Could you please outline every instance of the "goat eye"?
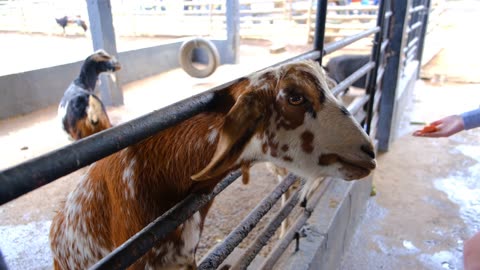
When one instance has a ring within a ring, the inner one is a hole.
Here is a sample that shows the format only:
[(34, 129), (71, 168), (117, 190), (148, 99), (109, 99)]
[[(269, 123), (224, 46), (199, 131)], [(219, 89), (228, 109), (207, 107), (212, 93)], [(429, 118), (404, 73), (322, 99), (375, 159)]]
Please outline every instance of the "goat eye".
[(299, 95), (293, 95), (295, 96), (291, 96), (288, 98), (288, 102), (292, 105), (300, 105), (304, 103), (305, 99), (303, 96)]

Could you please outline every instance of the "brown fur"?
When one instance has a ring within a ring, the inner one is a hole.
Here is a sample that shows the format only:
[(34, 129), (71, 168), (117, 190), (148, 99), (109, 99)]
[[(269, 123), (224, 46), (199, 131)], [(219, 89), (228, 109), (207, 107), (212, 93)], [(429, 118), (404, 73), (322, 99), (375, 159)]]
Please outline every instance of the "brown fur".
[(68, 130), (69, 135), (75, 140), (78, 140), (96, 133), (109, 128), (112, 127), (108, 116), (104, 110), (100, 101), (92, 96), (89, 96), (89, 106), (87, 110), (87, 115), (83, 118), (78, 120), (74, 126)]
[(314, 136), (311, 132), (307, 130), (301, 134), (302, 148), (306, 153), (310, 153), (313, 152), (314, 147), (313, 144), (313, 140)]
[(246, 185), (249, 183), (250, 177), (249, 171), (250, 169), (250, 164), (248, 161), (241, 166), (242, 178), (242, 182), (245, 186)]
[[(222, 172), (211, 181), (195, 182), (190, 180), (191, 175), (206, 167), (216, 149), (207, 143), (197, 144), (197, 138), (207, 138), (210, 126), (220, 129), (224, 121), (223, 116), (229, 108), (221, 106), (216, 108), (217, 111), (203, 113), (195, 116), (150, 138), (99, 161), (88, 172), (88, 182), (94, 194), (105, 194), (104, 200), (86, 202), (92, 217), (83, 219), (89, 228), (95, 228), (99, 224), (104, 224), (103, 230), (89, 232), (110, 249), (117, 247), (156, 218), (172, 207), (191, 192), (206, 192), (211, 190), (228, 172)], [(125, 198), (125, 191), (130, 188), (121, 179), (126, 166), (125, 161), (136, 160), (133, 170), (134, 188), (136, 196), (134, 200)], [(64, 211), (60, 211), (53, 220), (51, 232), (52, 249), (58, 239), (62, 225), (65, 221)], [(161, 260), (161, 254), (157, 256), (150, 251), (142, 260), (130, 269), (143, 269), (145, 261), (154, 262)], [(180, 228), (168, 235), (165, 241), (170, 241), (174, 243), (182, 243)], [(201, 210), (201, 227), (211, 203), (210, 203)], [(54, 264), (56, 269), (60, 269), (58, 260), (64, 260), (68, 258), (57, 258)], [(202, 158), (191, 158), (197, 156), (202, 152)], [(108, 205), (108, 207), (97, 207), (101, 205)], [(66, 265), (66, 261), (62, 261), (61, 265)], [(228, 105), (228, 101), (224, 102), (218, 101)]]

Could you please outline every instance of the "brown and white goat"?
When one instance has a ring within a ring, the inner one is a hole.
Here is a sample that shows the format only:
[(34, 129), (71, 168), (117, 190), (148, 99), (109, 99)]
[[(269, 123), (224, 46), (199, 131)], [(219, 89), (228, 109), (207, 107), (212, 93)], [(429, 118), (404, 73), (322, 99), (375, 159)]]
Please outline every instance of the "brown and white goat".
[[(56, 269), (84, 269), (92, 265), (192, 192), (202, 192), (210, 190), (229, 172), (256, 162), (269, 161), (307, 179), (312, 179), (326, 175), (352, 180), (367, 176), (376, 166), (372, 144), (369, 138), (345, 108), (337, 102), (328, 89), (325, 76), (317, 62), (303, 61), (264, 70), (245, 78), (234, 84), (217, 92), (215, 99), (208, 110), (93, 164), (53, 220), (50, 233), (51, 246)], [(196, 269), (195, 254), (205, 219), (211, 203), (181, 225), (129, 269)]]

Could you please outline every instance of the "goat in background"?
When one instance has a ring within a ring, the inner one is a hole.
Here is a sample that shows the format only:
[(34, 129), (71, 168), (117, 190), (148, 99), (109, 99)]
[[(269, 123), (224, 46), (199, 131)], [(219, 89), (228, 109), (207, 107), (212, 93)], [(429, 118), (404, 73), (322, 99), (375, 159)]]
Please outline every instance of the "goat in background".
[(70, 136), (73, 140), (77, 140), (111, 127), (111, 124), (104, 105), (101, 101), (94, 93), (95, 87), (97, 83), (99, 75), (104, 72), (113, 72), (118, 71), (121, 67), (118, 61), (103, 50), (99, 50), (87, 57), (82, 66), (79, 76), (72, 82), (65, 92), (60, 102), (58, 110), (58, 115), (61, 120), (63, 128)]
[(68, 16), (64, 16), (60, 18), (55, 18), (56, 22), (63, 30), (63, 34), (65, 35), (65, 29), (68, 25), (73, 24), (75, 24), (80, 27), (86, 32), (88, 28), (85, 21), (79, 16), (77, 16), (74, 18)]

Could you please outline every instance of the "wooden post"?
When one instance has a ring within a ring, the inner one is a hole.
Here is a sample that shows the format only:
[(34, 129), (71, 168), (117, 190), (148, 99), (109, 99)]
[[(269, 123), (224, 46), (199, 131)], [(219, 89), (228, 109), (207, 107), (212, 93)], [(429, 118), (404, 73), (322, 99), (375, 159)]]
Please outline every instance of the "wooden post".
[[(117, 57), (116, 41), (113, 24), (110, 0), (87, 0), (87, 7), (89, 16), (91, 36), (92, 36), (93, 46), (93, 50), (103, 49), (113, 56)], [(112, 105), (114, 106), (123, 105), (123, 94), (119, 84), (117, 73), (105, 75), (100, 75), (100, 91), (102, 100), (105, 105)]]

